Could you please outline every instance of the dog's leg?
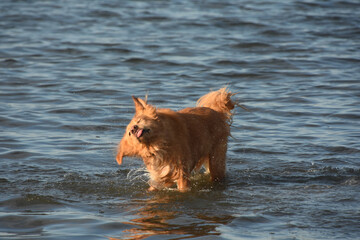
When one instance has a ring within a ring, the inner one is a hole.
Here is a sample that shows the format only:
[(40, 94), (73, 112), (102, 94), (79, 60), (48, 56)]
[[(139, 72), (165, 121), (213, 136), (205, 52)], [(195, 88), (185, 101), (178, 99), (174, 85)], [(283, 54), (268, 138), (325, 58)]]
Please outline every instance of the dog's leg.
[(194, 172), (199, 172), (203, 166), (205, 169), (205, 174), (209, 174), (209, 157), (207, 156), (208, 157), (204, 157), (201, 159), (200, 160), (197, 164), (194, 169)]
[(177, 181), (177, 187), (180, 192), (185, 192), (190, 191), (190, 184), (189, 177), (187, 176), (182, 172), (180, 173), (180, 177)]
[(156, 187), (150, 186), (148, 189), (149, 192), (157, 191), (159, 189), (154, 188)]
[(170, 188), (170, 187), (174, 186), (175, 182), (173, 181), (167, 181), (161, 182), (163, 181), (158, 182), (152, 181), (150, 179), (149, 183), (150, 187), (148, 189), (149, 192), (162, 190), (162, 189), (166, 188)]
[(211, 179), (213, 181), (221, 181), (225, 179), (226, 171), (226, 160), (227, 142), (222, 142), (215, 147), (210, 155), (209, 162), (209, 167)]
[(209, 158), (207, 158), (204, 162), (203, 167), (204, 165), (205, 170), (205, 174), (209, 174), (210, 173)]

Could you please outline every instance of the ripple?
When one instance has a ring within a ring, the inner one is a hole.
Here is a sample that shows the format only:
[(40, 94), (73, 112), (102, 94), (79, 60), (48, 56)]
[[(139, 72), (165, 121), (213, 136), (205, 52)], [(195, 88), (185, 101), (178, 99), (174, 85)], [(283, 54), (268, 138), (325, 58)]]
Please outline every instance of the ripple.
[(261, 74), (246, 72), (241, 72), (229, 71), (231, 72), (219, 73), (213, 73), (212, 75), (215, 77), (220, 77), (233, 79), (240, 78), (257, 78), (261, 76)]
[(19, 197), (10, 199), (0, 202), (0, 206), (14, 209), (23, 208), (30, 209), (35, 207), (38, 206), (45, 207), (42, 205), (51, 205), (54, 207), (58, 206), (63, 205), (63, 202), (57, 200), (52, 196), (41, 195), (35, 194), (26, 194), (26, 195)]
[(93, 89), (88, 89), (74, 90), (74, 89), (69, 91), (70, 93), (75, 94), (83, 95), (98, 96), (104, 96), (104, 95), (108, 96), (117, 95), (119, 93), (118, 90), (112, 89), (104, 89), (98, 90), (100, 89), (91, 88)]
[(263, 51), (269, 51), (269, 48), (274, 48), (273, 45), (267, 43), (257, 42), (240, 42), (242, 43), (238, 43), (230, 45), (231, 48), (246, 49), (246, 50), (261, 49)]
[(108, 131), (113, 129), (113, 127), (108, 125), (88, 125), (83, 124), (79, 125), (63, 125), (62, 128), (65, 129), (75, 131)]
[(112, 17), (119, 18), (121, 16), (120, 14), (114, 11), (104, 10), (93, 10), (88, 13), (89, 18), (90, 17), (95, 18), (114, 18)]
[(34, 155), (33, 154), (33, 153), (25, 151), (13, 150), (9, 150), (11, 151), (2, 152), (0, 155), (2, 158), (7, 159), (22, 159), (27, 158)]
[[(313, 187), (319, 185), (325, 185), (332, 186), (337, 185), (358, 184), (360, 179), (360, 169), (348, 168), (335, 168), (327, 167), (319, 168), (313, 167), (308, 170), (306, 175), (303, 170), (292, 166), (293, 167), (275, 170), (270, 168), (260, 170), (249, 170), (237, 171), (234, 173), (230, 173), (231, 177), (236, 179), (231, 180), (229, 184), (232, 185), (240, 182), (244, 185), (285, 185), (299, 184), (306, 188), (311, 185)], [(268, 174), (269, 172), (273, 172), (273, 174)]]
[(217, 65), (232, 66), (245, 67), (250, 63), (246, 61), (232, 60), (218, 60), (213, 63), (213, 64)]
[(213, 23), (214, 21), (215, 26), (223, 28), (234, 27), (242, 27), (253, 28), (257, 29), (258, 28), (263, 28), (267, 26), (265, 25), (267, 24), (258, 22), (250, 21), (244, 21), (236, 17), (229, 17), (225, 18), (221, 17), (220, 17), (212, 19)]
[(251, 215), (243, 216), (237, 216), (235, 219), (233, 225), (236, 221), (236, 223), (245, 227), (248, 226), (254, 227), (254, 224), (262, 223), (266, 223), (271, 221), (270, 220), (263, 216)]
[(157, 65), (174, 66), (180, 66), (181, 64), (169, 61), (162, 61), (156, 60), (158, 61), (152, 60), (150, 60), (142, 58), (131, 58), (127, 59), (123, 62), (134, 64), (138, 64), (151, 65), (155, 64)]
[(10, 58), (8, 59), (6, 59), (0, 62), (0, 68), (19, 68), (24, 66), (24, 65), (21, 61)]
[[(93, 197), (97, 198), (106, 196), (115, 197), (130, 195), (142, 192), (147, 188), (148, 184), (141, 181), (136, 183), (127, 181), (126, 176), (129, 170), (122, 170), (115, 172), (107, 172), (103, 174), (92, 175), (88, 174), (69, 173), (65, 174), (62, 178), (57, 181), (47, 184), (50, 186), (52, 186), (63, 191), (69, 192), (73, 194), (86, 194), (89, 198)], [(76, 200), (76, 197), (73, 199)]]
[(49, 110), (48, 113), (53, 114), (82, 114), (83, 112), (83, 111), (77, 108), (71, 109), (66, 108), (63, 108), (59, 109)]
[(260, 33), (261, 34), (265, 36), (272, 37), (290, 37), (292, 34), (291, 33), (286, 31), (280, 30), (270, 29), (272, 30), (265, 30)]
[(114, 53), (123, 54), (127, 54), (134, 53), (134, 51), (130, 49), (126, 48), (116, 47), (108, 47), (103, 49), (105, 50), (103, 51)]
[(269, 154), (277, 154), (275, 155), (282, 154), (288, 154), (285, 152), (271, 151), (269, 150), (267, 151), (255, 148), (240, 148), (238, 149), (233, 149), (233, 151), (238, 153), (245, 154), (259, 154), (263, 155), (264, 153), (264, 155)]

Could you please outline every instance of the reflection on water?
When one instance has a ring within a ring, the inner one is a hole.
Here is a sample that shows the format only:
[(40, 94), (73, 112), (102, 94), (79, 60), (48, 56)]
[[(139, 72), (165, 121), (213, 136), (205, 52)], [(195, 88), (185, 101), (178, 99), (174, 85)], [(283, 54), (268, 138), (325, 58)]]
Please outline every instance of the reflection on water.
[(161, 198), (155, 198), (150, 200), (146, 200), (138, 203), (138, 208), (134, 213), (137, 217), (125, 223), (135, 226), (132, 228), (123, 231), (126, 233), (123, 237), (126, 239), (144, 239), (151, 236), (160, 235), (166, 235), (189, 234), (184, 225), (178, 224), (174, 224), (176, 225), (170, 223), (171, 219), (175, 219), (179, 213), (171, 210), (172, 208), (167, 209), (165, 206), (169, 203), (169, 199), (167, 197)]
[[(187, 216), (186, 212), (182, 211), (182, 208), (187, 207), (191, 208), (191, 196), (184, 196), (184, 194), (173, 193), (169, 194), (159, 193), (153, 196), (149, 199), (137, 201), (133, 206), (134, 210), (131, 210), (132, 214), (136, 216), (135, 218), (123, 223), (134, 226), (132, 228), (124, 230), (125, 235), (122, 236), (121, 239), (144, 239), (153, 236), (166, 235), (166, 239), (184, 238), (183, 236), (187, 236), (186, 238), (192, 238), (202, 236), (217, 236), (221, 234), (216, 228), (221, 224), (225, 225), (233, 220), (234, 216), (221, 214), (217, 216), (210, 216), (206, 215), (206, 211), (197, 213), (192, 216)], [(179, 202), (183, 203), (185, 205), (179, 206)], [(116, 238), (110, 237), (110, 239), (118, 239)]]

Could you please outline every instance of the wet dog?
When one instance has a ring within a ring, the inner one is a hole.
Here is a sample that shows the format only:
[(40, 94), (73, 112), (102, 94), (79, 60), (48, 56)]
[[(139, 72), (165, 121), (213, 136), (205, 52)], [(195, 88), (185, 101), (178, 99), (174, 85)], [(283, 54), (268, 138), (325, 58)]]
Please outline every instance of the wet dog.
[(193, 170), (199, 170), (203, 165), (210, 176), (212, 181), (221, 181), (225, 178), (226, 168), (226, 160), (227, 144), (230, 133), (230, 123), (233, 115), (232, 111), (237, 103), (231, 99), (234, 94), (229, 91), (225, 88), (211, 92), (200, 98), (197, 102), (197, 106), (193, 108), (186, 108), (179, 111), (157, 108), (147, 103), (147, 101), (139, 98), (132, 97), (135, 105), (135, 115), (128, 125), (124, 135), (119, 144), (116, 159), (120, 165), (124, 156), (134, 156), (142, 158), (150, 175), (149, 187), (149, 191), (158, 190), (177, 184), (178, 191), (186, 191), (190, 190), (190, 177)]

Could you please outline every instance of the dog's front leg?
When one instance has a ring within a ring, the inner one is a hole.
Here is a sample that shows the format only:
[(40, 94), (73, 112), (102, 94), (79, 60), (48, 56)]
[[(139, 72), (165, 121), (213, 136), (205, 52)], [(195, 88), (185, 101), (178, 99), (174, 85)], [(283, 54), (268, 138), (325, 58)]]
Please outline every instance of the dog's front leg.
[(188, 176), (187, 176), (182, 172), (180, 173), (180, 177), (177, 181), (177, 187), (180, 192), (185, 192), (190, 191), (190, 181)]
[(157, 191), (158, 189), (152, 186), (151, 185), (148, 189), (149, 192)]
[(148, 190), (149, 192), (161, 190), (165, 188), (169, 188), (173, 186), (174, 186), (175, 183), (172, 181), (159, 182), (149, 181), (150, 188), (149, 186)]

